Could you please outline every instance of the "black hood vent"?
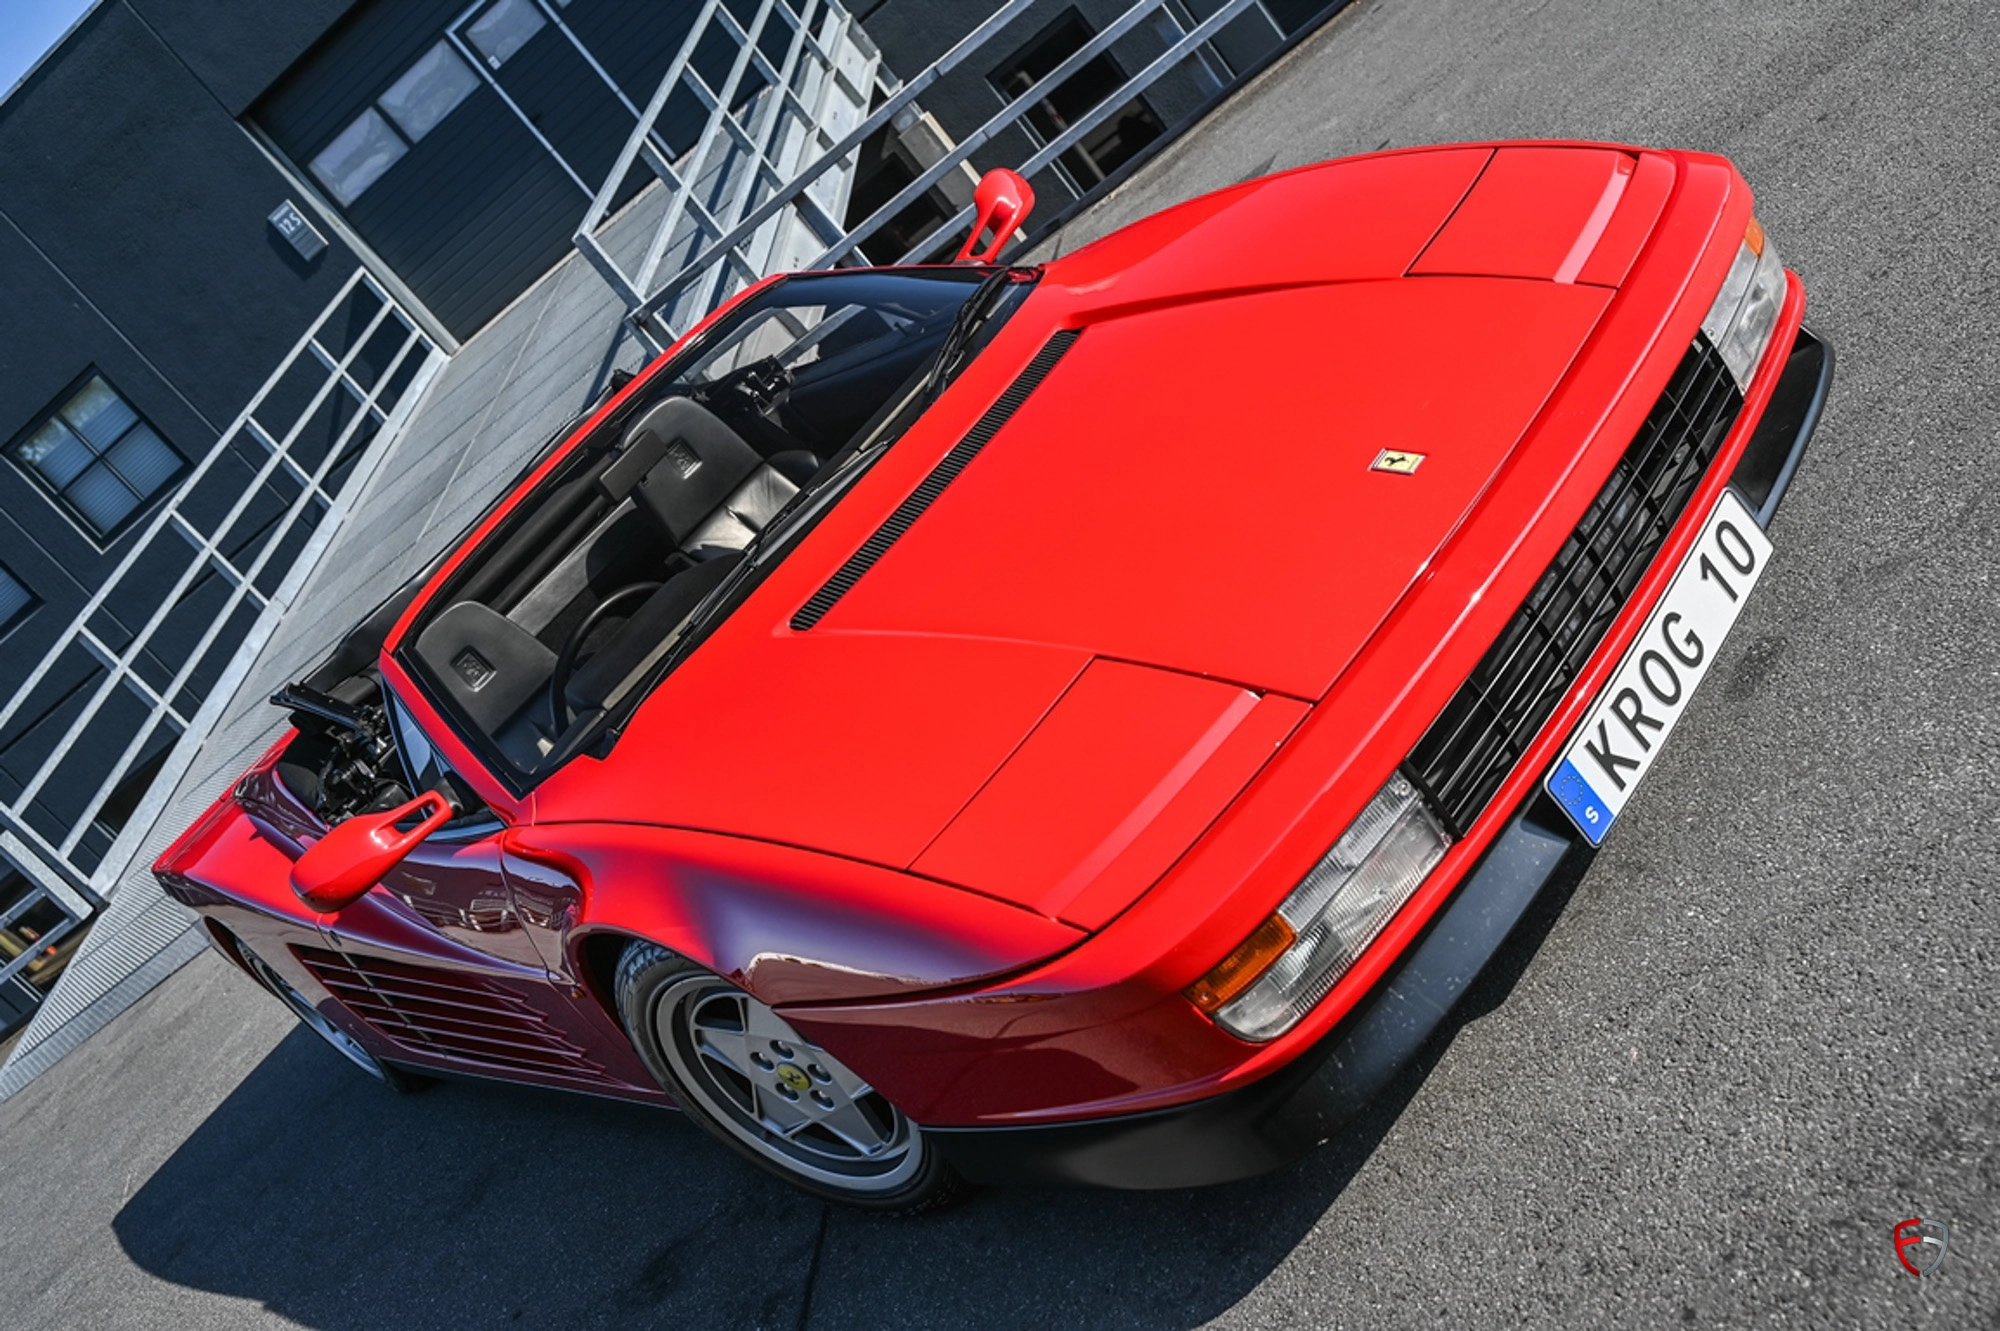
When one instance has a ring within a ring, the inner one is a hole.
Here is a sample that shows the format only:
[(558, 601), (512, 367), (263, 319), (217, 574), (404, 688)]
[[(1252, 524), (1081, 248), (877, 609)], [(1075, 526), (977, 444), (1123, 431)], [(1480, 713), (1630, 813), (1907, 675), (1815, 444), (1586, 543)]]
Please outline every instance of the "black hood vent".
[(789, 627), (801, 632), (811, 629), (918, 519), (1022, 405), (1079, 337), (1081, 330), (1063, 330), (1055, 333), (1006, 391), (869, 538), (793, 616)]

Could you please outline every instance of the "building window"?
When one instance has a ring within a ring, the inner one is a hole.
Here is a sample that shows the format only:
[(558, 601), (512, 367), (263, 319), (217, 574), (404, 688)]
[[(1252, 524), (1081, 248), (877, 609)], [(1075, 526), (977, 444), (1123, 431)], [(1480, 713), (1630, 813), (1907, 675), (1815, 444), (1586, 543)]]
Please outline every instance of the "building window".
[(478, 86), (478, 78), (470, 66), (447, 44), (440, 41), (379, 97), (379, 106), (412, 143), (421, 140)]
[(310, 169), (342, 207), (350, 205), (479, 86), (479, 76), (448, 42), (438, 41), (311, 160)]
[[(911, 166), (909, 150), (895, 142), (893, 128), (887, 125), (864, 143), (856, 160), (856, 172), (843, 224), (851, 231), (915, 181), (920, 170)], [(863, 244), (863, 252), (870, 262), (897, 263), (951, 217), (950, 200), (935, 186), (923, 192), (877, 229)], [(945, 261), (956, 247), (957, 236), (938, 236), (933, 254), (918, 256), (917, 262)]]
[[(1164, 125), (1142, 97), (1134, 97), (1057, 159), (1060, 170), (1078, 193), (1090, 189), (1164, 132)], [(1125, 74), (1108, 51), (1091, 58), (1026, 111), (1022, 121), (1041, 144), (1052, 142), (1126, 83)], [(1088, 43), (1095, 33), (1074, 7), (1056, 19), (1023, 49), (989, 74), (989, 81), (1004, 100), (1016, 99)]]
[(4, 637), (39, 605), (39, 600), (5, 566), (0, 566), (0, 637)]
[(311, 163), (311, 169), (342, 206), (348, 206), (408, 151), (408, 145), (381, 113), (371, 106), (345, 128)]
[(9, 450), (14, 462), (43, 485), (99, 540), (109, 539), (149, 501), (170, 487), (186, 471), (187, 463), (100, 375), (92, 375), (41, 424)]
[(493, 69), (497, 70), (545, 27), (546, 20), (532, 0), (498, 0), (467, 27), (466, 36)]

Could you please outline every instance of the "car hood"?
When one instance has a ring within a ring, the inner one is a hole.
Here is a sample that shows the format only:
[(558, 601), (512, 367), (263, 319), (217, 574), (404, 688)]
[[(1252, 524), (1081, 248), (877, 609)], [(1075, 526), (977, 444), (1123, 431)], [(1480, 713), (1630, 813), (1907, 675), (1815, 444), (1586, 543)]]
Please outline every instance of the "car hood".
[[(536, 792), (535, 818), (655, 822), (807, 847), (974, 890), (1085, 928), (1097, 928), (1143, 892), (1221, 812), (1355, 657), (1503, 468), (1614, 294), (1612, 286), (1463, 272), (1406, 276), (1492, 153), (1466, 149), (1473, 159), (1398, 222), (1402, 238), (1365, 262), (1279, 265), (1205, 281), (1162, 274), (1160, 255), (1188, 243), (1189, 225), (1168, 226), (1147, 253), (1057, 266), (974, 369), (722, 627), (654, 692), (606, 757), (574, 759)], [(907, 498), (1060, 329), (1076, 336), (984, 445), (909, 521)], [(850, 560), (874, 535), (878, 558), (857, 574)], [(816, 620), (794, 615), (827, 588)], [(957, 405), (949, 432), (931, 419)]]
[(1313, 700), (1323, 695), (1494, 477), (1593, 326), (1610, 293), (1598, 288), (1504, 279), (1440, 277), (1347, 282), (1210, 298), (1093, 321), (993, 440), (820, 620), (813, 633), (927, 634), (1056, 645)]

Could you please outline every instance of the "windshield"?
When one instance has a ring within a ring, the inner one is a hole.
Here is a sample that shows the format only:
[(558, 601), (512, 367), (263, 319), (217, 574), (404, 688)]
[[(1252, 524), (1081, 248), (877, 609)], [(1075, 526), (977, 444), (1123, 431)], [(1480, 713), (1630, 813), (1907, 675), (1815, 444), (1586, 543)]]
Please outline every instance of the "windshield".
[(899, 436), (1027, 293), (1033, 274), (1004, 269), (938, 268), (805, 274), (774, 283), (693, 342), (565, 457), (458, 568), (412, 627), (398, 653), (425, 691), (507, 785), (521, 791), (607, 731), (653, 683), (707, 633), (885, 446)]

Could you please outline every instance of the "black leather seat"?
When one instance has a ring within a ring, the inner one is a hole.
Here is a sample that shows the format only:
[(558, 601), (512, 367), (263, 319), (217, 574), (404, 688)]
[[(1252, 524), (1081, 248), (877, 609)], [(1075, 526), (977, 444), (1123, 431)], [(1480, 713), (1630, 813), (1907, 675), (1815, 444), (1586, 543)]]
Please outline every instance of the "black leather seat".
[(631, 494), (675, 548), (700, 561), (745, 548), (818, 467), (818, 458), (799, 450), (765, 459), (719, 418), (691, 398), (672, 398), (649, 411), (627, 431), (625, 448), (599, 480), (604, 493), (616, 502)]
[(624, 448), (598, 480), (604, 494), (617, 503), (630, 496), (676, 550), (696, 561), (653, 592), (619, 628), (611, 640), (576, 669), (564, 688), (564, 699), (578, 717), (604, 706), (675, 628), (734, 568), (739, 554), (821, 465), (817, 456), (799, 449), (764, 458), (704, 405), (680, 396), (656, 405), (629, 427)]
[(434, 678), (477, 729), (487, 734), (497, 734), (538, 689), (544, 692), (555, 663), (555, 653), (522, 628), (488, 606), (474, 601), (460, 601), (436, 616), (419, 634), (415, 650)]
[(646, 658), (689, 613), (725, 578), (739, 560), (733, 557), (709, 560), (676, 574), (646, 599), (605, 646), (572, 673), (564, 692), (573, 714), (580, 716), (604, 706), (626, 679), (644, 663)]

